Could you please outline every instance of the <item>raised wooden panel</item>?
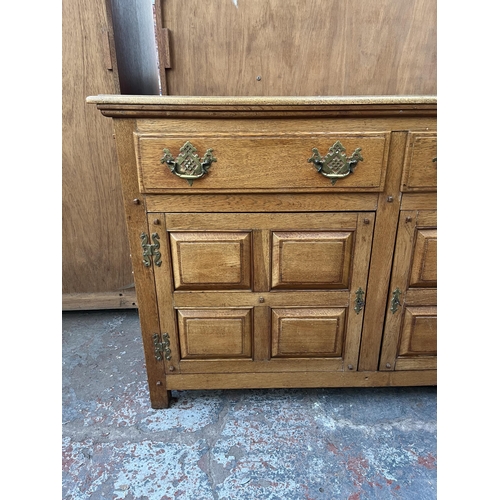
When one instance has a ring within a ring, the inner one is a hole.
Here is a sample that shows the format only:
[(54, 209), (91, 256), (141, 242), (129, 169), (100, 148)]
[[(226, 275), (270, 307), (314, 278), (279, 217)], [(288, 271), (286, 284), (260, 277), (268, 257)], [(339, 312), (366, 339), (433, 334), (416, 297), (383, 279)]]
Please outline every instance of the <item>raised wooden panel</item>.
[(350, 272), (353, 247), (354, 231), (305, 232), (291, 231), (289, 232), (273, 232), (272, 247), (272, 288), (308, 289), (347, 289), (349, 285)]
[(410, 276), (409, 287), (437, 287), (437, 229), (416, 229), (414, 253)]
[(406, 307), (404, 314), (403, 324), (399, 352), (399, 356), (432, 355), (437, 355), (437, 307), (433, 306), (423, 306), (419, 307)]
[[(135, 134), (138, 174), (142, 192), (147, 193), (209, 191), (213, 192), (276, 191), (309, 191), (321, 189), (325, 191), (382, 191), (384, 182), (387, 160), (389, 132), (363, 133), (328, 133), (320, 128), (315, 132), (301, 132), (299, 123), (295, 132), (279, 133), (280, 125), (279, 121), (274, 132), (256, 131), (245, 136), (232, 133), (201, 134), (194, 132), (188, 136), (176, 137), (171, 134), (163, 136)], [(205, 176), (195, 180), (191, 187), (185, 180), (171, 173), (170, 169), (160, 161), (163, 156), (163, 151), (166, 147), (176, 159), (187, 140), (197, 149), (196, 153), (201, 159), (209, 148), (218, 161), (213, 163)], [(317, 148), (321, 156), (325, 156), (336, 141), (340, 141), (346, 149), (345, 154), (350, 157), (358, 147), (364, 160), (359, 162), (352, 174), (339, 180), (333, 186), (328, 178), (320, 174), (308, 159), (312, 157), (312, 149)]]
[(420, 191), (437, 191), (437, 137), (436, 132), (409, 132), (407, 142), (407, 146), (404, 163), (401, 191), (405, 192)]
[(215, 308), (211, 309), (177, 309), (181, 355), (181, 359), (252, 358), (252, 308), (246, 308), (236, 309)]
[(272, 357), (278, 358), (291, 357), (342, 357), (344, 342), (346, 308), (292, 308), (288, 309), (272, 309)]
[(251, 289), (251, 277), (252, 273), (251, 260), (251, 234), (247, 232), (171, 232), (170, 237), (172, 252), (172, 261), (175, 287), (177, 290), (198, 289)]

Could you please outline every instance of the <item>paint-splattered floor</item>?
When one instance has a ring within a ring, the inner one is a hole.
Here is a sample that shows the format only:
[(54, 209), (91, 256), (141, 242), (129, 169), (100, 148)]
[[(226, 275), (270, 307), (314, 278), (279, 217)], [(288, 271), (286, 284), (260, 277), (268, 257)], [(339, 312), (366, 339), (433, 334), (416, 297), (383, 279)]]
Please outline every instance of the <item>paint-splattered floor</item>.
[(63, 312), (63, 390), (62, 499), (67, 500), (99, 499), (182, 500), (285, 500), (306, 499), (349, 500), (380, 499), (427, 500), (436, 498), (436, 387), (410, 388), (194, 391), (172, 391), (176, 400), (169, 410), (152, 410), (149, 404), (138, 316), (136, 311)]

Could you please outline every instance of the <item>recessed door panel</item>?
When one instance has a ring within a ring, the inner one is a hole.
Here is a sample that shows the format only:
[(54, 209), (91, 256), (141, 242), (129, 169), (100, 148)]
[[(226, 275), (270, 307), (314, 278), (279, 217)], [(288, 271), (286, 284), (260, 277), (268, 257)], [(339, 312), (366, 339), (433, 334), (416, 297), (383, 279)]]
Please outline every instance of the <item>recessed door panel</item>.
[(251, 234), (247, 232), (171, 232), (170, 237), (172, 253), (174, 281), (176, 290), (223, 289), (249, 289), (251, 285)]
[(287, 232), (273, 232), (272, 265), (272, 287), (276, 289), (347, 289), (349, 285), (350, 274), (354, 235), (354, 231), (326, 231), (322, 232), (291, 231)]
[(181, 309), (177, 310), (181, 355), (181, 359), (205, 359), (252, 358), (252, 309), (246, 308), (227, 309), (223, 308), (214, 308), (210, 309)]
[(272, 358), (298, 357), (342, 357), (344, 341), (346, 308), (286, 308), (272, 310)]

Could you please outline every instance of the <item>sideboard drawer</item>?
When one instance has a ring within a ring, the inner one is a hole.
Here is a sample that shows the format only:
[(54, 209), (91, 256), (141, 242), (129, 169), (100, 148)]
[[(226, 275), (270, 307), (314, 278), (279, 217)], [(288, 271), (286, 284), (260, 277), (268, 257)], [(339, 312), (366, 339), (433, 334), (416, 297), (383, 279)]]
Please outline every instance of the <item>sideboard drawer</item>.
[[(301, 132), (281, 134), (277, 132), (233, 134), (225, 132), (218, 134), (193, 134), (183, 137), (166, 134), (151, 134), (135, 133), (135, 146), (140, 188), (142, 193), (164, 193), (208, 191), (213, 192), (312, 192), (325, 191), (378, 192), (383, 190), (386, 168), (390, 133), (386, 132), (354, 133), (321, 133)], [(205, 161), (211, 163), (203, 175), (199, 165)], [(350, 170), (348, 162), (358, 160)], [(189, 180), (184, 174), (195, 173)], [(165, 159), (170, 158), (170, 165)]]
[(403, 192), (436, 191), (437, 187), (437, 136), (436, 132), (415, 132), (409, 131), (408, 136), (403, 171), (401, 191)]

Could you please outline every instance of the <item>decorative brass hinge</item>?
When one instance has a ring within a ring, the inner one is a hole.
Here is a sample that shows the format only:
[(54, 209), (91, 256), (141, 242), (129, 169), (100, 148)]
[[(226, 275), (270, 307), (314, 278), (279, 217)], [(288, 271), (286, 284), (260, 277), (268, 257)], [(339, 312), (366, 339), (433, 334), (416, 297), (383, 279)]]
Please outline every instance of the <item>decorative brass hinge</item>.
[(363, 308), (365, 304), (365, 302), (363, 299), (364, 292), (360, 287), (356, 292), (356, 298), (354, 304), (354, 309), (357, 315), (358, 315)]
[(162, 361), (164, 354), (166, 360), (170, 360), (171, 358), (170, 341), (168, 333), (164, 333), (162, 337), (163, 337), (163, 342), (160, 341), (160, 334), (153, 334), (153, 338), (155, 358), (158, 361)]
[(400, 288), (395, 288), (397, 289), (393, 291), (393, 296), (391, 302), (391, 306), (390, 311), (394, 314), (398, 309), (398, 308), (401, 304), (400, 300), (399, 300), (401, 293)]
[(143, 263), (145, 267), (151, 267), (151, 257), (154, 257), (154, 264), (159, 267), (162, 263), (161, 258), (161, 254), (159, 250), (160, 246), (158, 233), (153, 233), (151, 236), (153, 243), (151, 244), (148, 243), (148, 235), (143, 232), (140, 236), (142, 241), (141, 245), (143, 249)]

